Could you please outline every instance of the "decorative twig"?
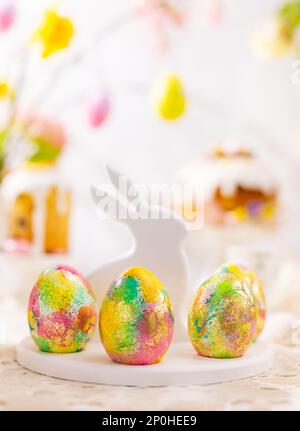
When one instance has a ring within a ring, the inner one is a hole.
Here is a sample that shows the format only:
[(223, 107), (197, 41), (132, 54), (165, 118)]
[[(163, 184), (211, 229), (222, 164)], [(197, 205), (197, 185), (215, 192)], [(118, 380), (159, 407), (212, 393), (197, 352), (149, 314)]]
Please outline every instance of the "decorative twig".
[(114, 32), (118, 30), (133, 19), (135, 19), (136, 15), (135, 11), (130, 11), (121, 14), (111, 22), (100, 30), (95, 39), (91, 44), (89, 48), (81, 49), (76, 52), (66, 61), (62, 63), (55, 69), (51, 75), (49, 80), (39, 94), (33, 104), (37, 106), (41, 106), (46, 99), (44, 95), (49, 93), (49, 89), (53, 90), (52, 89), (58, 85), (63, 75), (66, 70), (73, 67), (82, 62), (101, 43), (106, 37), (111, 36)]
[(24, 88), (27, 76), (27, 72), (29, 60), (29, 55), (30, 51), (26, 45), (21, 52), (20, 60), (20, 64), (18, 69), (19, 73), (14, 88), (14, 96), (11, 100), (7, 124), (7, 132), (4, 146), (5, 158), (4, 169), (8, 168), (12, 164), (13, 156), (17, 155), (20, 140), (20, 136), (15, 135), (13, 132), (13, 127), (17, 112), (18, 112), (19, 104)]

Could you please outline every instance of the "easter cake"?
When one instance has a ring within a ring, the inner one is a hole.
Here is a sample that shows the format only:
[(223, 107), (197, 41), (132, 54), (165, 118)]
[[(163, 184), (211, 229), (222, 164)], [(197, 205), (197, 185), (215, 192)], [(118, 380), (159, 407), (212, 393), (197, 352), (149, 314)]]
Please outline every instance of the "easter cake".
[(203, 211), (205, 224), (216, 226), (230, 226), (248, 222), (265, 226), (274, 226), (277, 220), (279, 201), (279, 187), (272, 168), (270, 161), (241, 146), (228, 150), (222, 147), (218, 147), (211, 153), (185, 166), (177, 174), (177, 183), (191, 185), (202, 202), (202, 207), (196, 206), (192, 202), (190, 206), (191, 211)]
[(72, 197), (71, 184), (64, 173), (59, 157), (66, 141), (63, 127), (59, 123), (29, 114), (18, 119), (18, 126), (23, 138), (28, 144), (29, 153), (25, 162), (19, 166), (11, 169), (5, 176), (2, 183), (2, 196), (6, 223), (4, 249), (9, 252), (26, 253), (65, 253), (69, 251), (69, 237)]

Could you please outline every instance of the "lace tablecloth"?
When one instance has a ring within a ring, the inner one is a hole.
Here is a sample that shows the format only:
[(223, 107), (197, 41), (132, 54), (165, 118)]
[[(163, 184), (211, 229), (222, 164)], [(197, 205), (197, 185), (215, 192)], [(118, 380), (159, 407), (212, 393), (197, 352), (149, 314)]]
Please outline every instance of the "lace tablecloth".
[(300, 368), (299, 321), (297, 317), (285, 314), (270, 319), (264, 334), (274, 343), (275, 351), (274, 366), (270, 371), (256, 377), (214, 385), (202, 386), (181, 386), (150, 388), (97, 385), (65, 381), (36, 374), (25, 369), (18, 365), (15, 358), (15, 346), (2, 345), (0, 349), (0, 409), (5, 410), (135, 410), (291, 410), (300, 409)]

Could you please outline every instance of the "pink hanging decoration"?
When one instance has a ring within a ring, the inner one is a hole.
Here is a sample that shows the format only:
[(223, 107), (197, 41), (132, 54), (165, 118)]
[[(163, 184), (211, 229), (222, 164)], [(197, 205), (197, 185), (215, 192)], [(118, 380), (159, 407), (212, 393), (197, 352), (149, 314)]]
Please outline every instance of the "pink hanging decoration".
[(96, 128), (102, 125), (108, 117), (111, 106), (110, 100), (107, 94), (102, 94), (102, 95), (96, 98), (90, 102), (88, 109), (88, 121), (91, 127)]
[(136, 12), (138, 16), (147, 18), (153, 34), (153, 47), (155, 52), (159, 54), (163, 54), (167, 51), (169, 43), (168, 42), (167, 31), (169, 27), (179, 27), (183, 25), (186, 17), (183, 7), (179, 7), (169, 0), (145, 0), (137, 7)]
[(209, 4), (207, 8), (207, 19), (209, 23), (216, 26), (221, 24), (223, 20), (224, 14), (223, 4), (222, 4), (221, 0), (210, 0)]
[(14, 3), (5, 1), (5, 2), (1, 1), (0, 4), (0, 32), (4, 32), (10, 28), (14, 21), (16, 14), (16, 9)]
[(150, 24), (153, 31), (153, 42), (152, 44), (154, 52), (159, 55), (163, 55), (167, 51), (169, 43), (168, 44), (168, 40), (164, 27), (164, 21), (162, 15), (158, 12), (154, 13), (154, 11), (149, 18)]

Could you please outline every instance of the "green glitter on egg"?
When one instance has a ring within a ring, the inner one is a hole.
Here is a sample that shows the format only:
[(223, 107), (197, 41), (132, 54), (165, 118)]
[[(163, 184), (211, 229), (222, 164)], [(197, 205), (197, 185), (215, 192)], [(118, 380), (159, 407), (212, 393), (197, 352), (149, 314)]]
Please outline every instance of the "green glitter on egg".
[(81, 285), (79, 283), (76, 287), (76, 292), (75, 290), (74, 296), (71, 302), (70, 307), (72, 309), (78, 310), (82, 307), (86, 305), (88, 305), (94, 302), (94, 300), (87, 290), (83, 289)]
[(88, 337), (80, 330), (78, 330), (74, 338), (75, 350), (78, 351), (82, 350), (83, 347), (81, 346), (84, 346), (88, 340)]
[(122, 278), (120, 285), (117, 285), (115, 291), (113, 292), (117, 295), (116, 296), (121, 298), (126, 304), (128, 304), (133, 301), (138, 297), (139, 293), (139, 282), (134, 278), (130, 276), (129, 276), (127, 277)]
[(50, 352), (51, 350), (51, 345), (50, 341), (44, 338), (40, 337), (38, 337), (34, 336), (35, 341), (39, 349), (43, 352)]

